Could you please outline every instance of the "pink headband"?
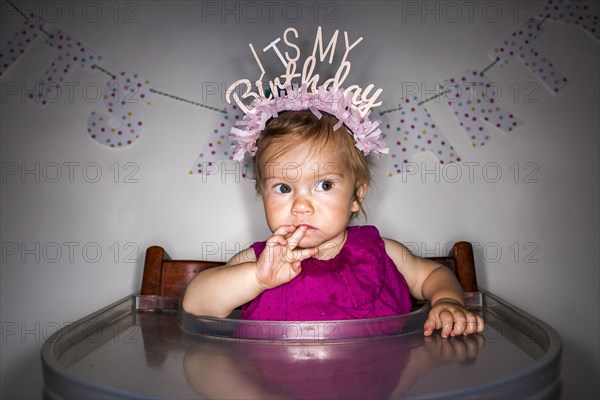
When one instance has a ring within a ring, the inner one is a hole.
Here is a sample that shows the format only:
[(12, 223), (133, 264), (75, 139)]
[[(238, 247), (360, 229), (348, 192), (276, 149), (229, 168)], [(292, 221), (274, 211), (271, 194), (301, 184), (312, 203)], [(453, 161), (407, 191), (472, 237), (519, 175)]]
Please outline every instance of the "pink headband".
[(295, 83), (276, 96), (256, 98), (250, 105), (249, 112), (236, 125), (244, 128), (232, 127), (228, 138), (233, 142), (233, 159), (241, 163), (246, 154), (254, 156), (257, 150), (256, 143), (267, 121), (284, 111), (310, 110), (317, 118), (321, 118), (321, 112), (325, 112), (337, 118), (338, 122), (334, 127), (334, 131), (344, 124), (353, 136), (356, 143), (356, 147), (366, 155), (372, 153), (379, 157), (388, 153), (387, 143), (381, 139), (382, 133), (379, 127), (380, 121), (371, 121), (368, 116), (363, 117), (360, 112), (352, 103), (352, 95), (341, 88), (330, 91), (321, 86), (314, 91), (310, 91), (305, 85), (299, 87)]
[[(245, 115), (230, 131), (229, 138), (233, 143), (233, 159), (241, 163), (246, 155), (255, 156), (257, 149), (257, 141), (267, 122), (283, 111), (309, 110), (320, 120), (323, 111), (338, 119), (335, 129), (345, 125), (354, 138), (356, 147), (366, 155), (372, 153), (379, 157), (389, 152), (379, 127), (380, 121), (371, 121), (368, 116), (372, 108), (381, 104), (377, 99), (383, 89), (378, 89), (371, 93), (374, 88), (373, 83), (363, 88), (355, 84), (343, 90), (342, 85), (350, 71), (351, 65), (348, 55), (363, 39), (350, 40), (348, 32), (344, 32), (344, 52), (337, 70), (333, 77), (319, 85), (320, 75), (313, 73), (317, 62), (327, 62), (331, 64), (336, 50), (339, 30), (334, 32), (328, 44), (325, 46), (322, 29), (318, 27), (312, 52), (304, 61), (300, 63), (300, 48), (293, 42), (299, 37), (296, 28), (287, 28), (283, 33), (283, 43), (279, 37), (264, 48), (263, 52), (274, 50), (285, 67), (285, 72), (269, 82), (270, 95), (265, 97), (262, 80), (266, 72), (259, 57), (252, 44), (249, 45), (262, 75), (255, 82), (257, 91), (253, 93), (250, 79), (241, 79), (232, 84), (227, 91), (227, 100), (230, 104), (233, 98)], [(284, 44), (296, 54), (285, 51), (285, 57), (277, 46)], [(249, 105), (244, 104), (242, 99), (255, 98)], [(293, 79), (301, 76), (301, 84), (292, 83)], [(239, 86), (243, 87), (241, 98), (236, 90)]]

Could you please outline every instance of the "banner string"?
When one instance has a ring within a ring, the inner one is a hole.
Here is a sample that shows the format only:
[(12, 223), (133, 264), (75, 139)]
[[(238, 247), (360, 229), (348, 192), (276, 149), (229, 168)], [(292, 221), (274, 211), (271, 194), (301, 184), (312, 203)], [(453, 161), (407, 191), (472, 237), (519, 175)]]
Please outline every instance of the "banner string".
[(500, 60), (496, 59), (482, 70), (479, 74), (481, 76), (485, 76), (483, 75), (497, 63)]
[[(31, 19), (26, 15), (17, 7), (9, 0), (7, 0), (7, 1), (11, 7), (12, 7), (27, 21), (29, 21)], [(39, 26), (39, 30), (43, 33), (49, 38), (51, 37), (51, 34), (46, 31), (42, 26)], [(43, 22), (43, 18), (41, 16), (40, 18)], [(33, 17), (33, 14), (30, 15)]]
[[(417, 105), (420, 106), (439, 97), (443, 96), (444, 92), (441, 92), (431, 97), (419, 102)], [(384, 115), (384, 114), (402, 110), (402, 107), (398, 107), (398, 108), (386, 110), (379, 113), (380, 116)], [(442, 85), (438, 83), (440, 87), (440, 89), (443, 89), (443, 85)]]
[[(480, 76), (484, 76), (485, 73), (497, 64), (499, 60), (496, 59), (483, 69), (479, 74)], [(443, 95), (443, 93), (439, 93), (418, 103), (419, 106), (437, 98)], [(382, 116), (388, 113), (394, 112), (402, 110), (402, 107), (397, 107), (399, 108), (390, 109), (379, 112), (379, 115)], [(542, 24), (548, 17), (547, 15), (537, 24), (538, 29)], [(439, 88), (444, 88), (441, 84)]]
[(96, 64), (95, 65), (91, 67), (99, 70), (107, 75), (112, 79), (116, 79), (118, 77), (112, 73), (108, 71), (102, 67)]
[(176, 100), (194, 105), (215, 111), (225, 114), (229, 113), (225, 110), (219, 109), (215, 107), (210, 106), (190, 100), (176, 96), (156, 90), (151, 88), (150, 92), (157, 94)]
[[(204, 108), (226, 114), (229, 113), (225, 110), (210, 106), (174, 95), (154, 89), (150, 89), (150, 92), (167, 97), (172, 99)], [(26, 21), (31, 20), (18, 7), (13, 4), (11, 0), (7, 0), (8, 4), (20, 14)], [(482, 70), (479, 75), (484, 77), (484, 74), (498, 63), (497, 58)], [(444, 92), (441, 92), (418, 103), (419, 106), (442, 96)], [(97, 65), (94, 65), (93, 68), (96, 68), (109, 76), (113, 79), (116, 79), (116, 75)], [(386, 110), (379, 112), (380, 116), (397, 111), (402, 110), (402, 107), (395, 108)], [(44, 34), (50, 38), (52, 35), (45, 30), (41, 25), (39, 28)], [(547, 15), (537, 24), (538, 28), (545, 22), (549, 15)], [(41, 16), (39, 20), (44, 20)], [(441, 84), (439, 88), (444, 88)], [(562, 3), (562, 0), (558, 1)]]
[[(164, 92), (156, 90), (151, 88), (150, 92), (167, 97), (172, 99), (204, 108), (226, 114), (228, 113), (227, 111), (214, 107), (190, 100), (177, 96)], [(99, 70), (107, 75), (112, 79), (117, 79), (116, 75), (96, 64), (91, 67)], [(13, 4), (11, 0), (7, 0), (8, 4), (17, 12), (27, 21), (31, 19), (25, 14), (15, 5)], [(39, 28), (49, 39), (53, 36), (45, 30), (41, 25)], [(43, 21), (42, 16), (39, 20)], [(34, 14), (31, 14), (32, 19)]]

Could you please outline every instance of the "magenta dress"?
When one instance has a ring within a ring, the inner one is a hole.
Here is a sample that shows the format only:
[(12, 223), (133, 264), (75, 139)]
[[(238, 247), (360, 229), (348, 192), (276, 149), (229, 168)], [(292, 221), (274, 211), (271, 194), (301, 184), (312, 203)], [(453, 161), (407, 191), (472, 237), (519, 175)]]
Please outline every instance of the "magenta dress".
[[(288, 283), (266, 291), (242, 307), (242, 318), (247, 320), (296, 321), (342, 320), (372, 318), (396, 315), (410, 312), (411, 304), (408, 286), (404, 278), (386, 252), (384, 243), (377, 229), (373, 226), (348, 227), (346, 242), (338, 254), (330, 260), (320, 260), (313, 258), (302, 261), (302, 269), (299, 275)], [(258, 258), (266, 246), (266, 242), (256, 242), (252, 246)]]

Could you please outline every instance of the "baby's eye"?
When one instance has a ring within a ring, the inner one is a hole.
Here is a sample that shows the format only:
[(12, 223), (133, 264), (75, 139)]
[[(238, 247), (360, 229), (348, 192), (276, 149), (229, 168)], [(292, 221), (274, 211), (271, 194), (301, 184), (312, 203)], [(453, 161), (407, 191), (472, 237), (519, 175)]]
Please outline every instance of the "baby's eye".
[(332, 189), (333, 187), (333, 183), (330, 181), (329, 181), (325, 180), (327, 181), (322, 181), (317, 184), (317, 191), (328, 191)]
[(274, 186), (274, 188), (275, 192), (280, 193), (289, 193), (291, 192), (291, 188), (286, 184), (278, 184)]

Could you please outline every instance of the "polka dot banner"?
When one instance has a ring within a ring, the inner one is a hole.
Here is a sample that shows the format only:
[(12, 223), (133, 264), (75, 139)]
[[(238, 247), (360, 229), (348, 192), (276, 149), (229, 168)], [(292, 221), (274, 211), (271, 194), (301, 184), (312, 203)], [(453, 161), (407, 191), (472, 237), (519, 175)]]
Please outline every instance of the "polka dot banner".
[(524, 64), (535, 74), (551, 92), (557, 93), (566, 87), (568, 81), (532, 44), (541, 31), (540, 20), (535, 19), (531, 19), (520, 26), (504, 39), (502, 43), (494, 48), (490, 56), (503, 65), (515, 56), (519, 57)]
[(31, 45), (40, 35), (40, 30), (42, 27), (42, 23), (36, 20), (32, 13), (29, 20), (24, 20), (22, 28), (17, 31), (12, 38), (0, 51), (0, 76), (2, 76), (20, 57), (24, 55)]
[(489, 124), (506, 133), (523, 124), (517, 117), (501, 108), (495, 101), (500, 97), (495, 85), (486, 77), (480, 75), (478, 71), (466, 70), (444, 81), (444, 97), (447, 101), (459, 123), (467, 135), (473, 148), (485, 145), (490, 139), (490, 134), (486, 131), (484, 122)]
[(411, 160), (413, 155), (421, 152), (430, 151), (441, 165), (461, 161), (459, 156), (424, 106), (419, 104), (418, 96), (410, 98), (401, 98), (401, 109), (383, 122), (385, 130), (390, 133), (386, 137), (390, 150), (391, 165), (388, 173), (389, 177), (402, 174), (404, 170), (403, 166)]
[(42, 78), (36, 82), (34, 90), (35, 94), (30, 94), (28, 98), (43, 107), (49, 102), (55, 102), (59, 100), (61, 96), (61, 86), (76, 64), (84, 68), (93, 69), (95, 65), (100, 63), (102, 57), (95, 53), (75, 39), (59, 30), (56, 30), (45, 43), (58, 50), (58, 55)]
[[(221, 168), (223, 168), (222, 161), (233, 161), (232, 143), (228, 138), (229, 132), (236, 122), (243, 118), (244, 114), (236, 105), (228, 105), (225, 109), (228, 114), (224, 114), (217, 127), (210, 132), (206, 142), (189, 172), (190, 175), (213, 175), (222, 172)], [(252, 172), (251, 163), (245, 159), (243, 165), (234, 167), (239, 168), (240, 176), (247, 179), (252, 179)], [(234, 173), (234, 169), (228, 169), (224, 172)]]
[(591, 13), (591, 2), (587, 1), (562, 1), (550, 0), (545, 5), (539, 16), (543, 18), (549, 18), (558, 21), (578, 25), (590, 34), (595, 37), (596, 40), (600, 40), (600, 33), (598, 27), (598, 16)]
[(87, 131), (91, 138), (103, 145), (115, 148), (120, 148), (129, 146), (142, 134), (144, 126), (141, 113), (137, 106), (144, 105), (150, 106), (150, 91), (151, 87), (149, 80), (135, 73), (127, 72), (122, 72), (107, 83), (103, 91), (103, 101), (108, 111), (113, 118), (100, 113), (92, 112), (88, 118)]

